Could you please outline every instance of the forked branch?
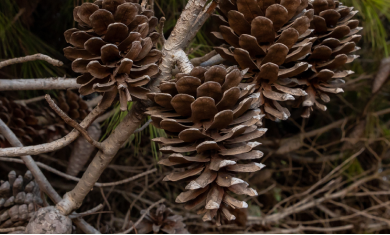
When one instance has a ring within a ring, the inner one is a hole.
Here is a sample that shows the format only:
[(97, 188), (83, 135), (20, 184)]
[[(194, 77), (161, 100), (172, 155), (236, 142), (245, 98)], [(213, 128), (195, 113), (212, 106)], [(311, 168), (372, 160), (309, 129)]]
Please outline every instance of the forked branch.
[(58, 107), (48, 94), (45, 97), (45, 98), (49, 104), (50, 107), (63, 119), (66, 123), (74, 128), (79, 131), (84, 138), (92, 145), (99, 149), (99, 150), (103, 151), (103, 149), (102, 144), (90, 137), (87, 131), (82, 127), (75, 121), (72, 119)]

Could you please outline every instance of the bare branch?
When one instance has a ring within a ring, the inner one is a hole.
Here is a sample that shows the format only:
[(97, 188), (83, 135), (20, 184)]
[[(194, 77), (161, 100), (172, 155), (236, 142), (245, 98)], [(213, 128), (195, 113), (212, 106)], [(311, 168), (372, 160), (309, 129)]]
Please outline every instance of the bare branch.
[(74, 128), (79, 131), (84, 138), (92, 145), (104, 152), (104, 150), (101, 143), (100, 143), (89, 136), (88, 132), (75, 121), (72, 119), (58, 107), (55, 103), (51, 98), (49, 94), (46, 94), (45, 98), (49, 104), (49, 105), (65, 122), (66, 123)]
[(166, 200), (163, 198), (149, 206), (144, 212), (144, 214), (142, 214), (142, 215), (132, 227), (127, 230), (123, 232), (120, 233), (122, 234), (127, 234), (131, 232), (145, 217), (151, 209), (164, 202)]
[(3, 61), (0, 62), (0, 69), (6, 66), (8, 66), (14, 64), (27, 62), (31, 61), (42, 60), (47, 62), (53, 65), (54, 66), (63, 66), (63, 62), (60, 61), (52, 58), (46, 55), (42, 54), (34, 54), (36, 55), (31, 55), (23, 57), (10, 59)]
[[(39, 145), (23, 147), (3, 148), (0, 149), (0, 156), (5, 157), (15, 157), (25, 155), (35, 155), (54, 151), (62, 148), (68, 145), (78, 138), (80, 134), (80, 132), (76, 130), (72, 130), (71, 132), (64, 137), (58, 140), (48, 143)], [(96, 108), (91, 111), (88, 115), (80, 124), (81, 128), (86, 128), (101, 114), (106, 110), (101, 107), (97, 106)]]
[(43, 90), (66, 89), (78, 89), (81, 85), (76, 83), (76, 79), (72, 78), (53, 78), (35, 79), (31, 79), (0, 79), (0, 91), (23, 90)]
[(87, 211), (80, 213), (70, 215), (69, 218), (73, 219), (83, 217), (88, 215), (93, 214), (100, 210), (104, 208), (104, 205), (103, 204), (99, 204), (99, 205)]
[[(161, 63), (159, 67), (161, 72), (159, 79), (163, 81), (169, 79), (174, 65), (178, 62), (178, 66), (181, 71), (185, 73), (189, 70), (193, 68), (193, 66), (190, 62), (183, 49), (188, 46), (190, 42), (193, 38), (196, 33), (207, 18), (207, 14), (202, 14), (206, 16), (198, 20), (199, 16), (205, 8), (206, 0), (189, 0), (170, 36), (165, 43), (162, 49), (163, 58)], [(197, 24), (195, 28), (193, 27)]]
[(35, 97), (30, 99), (22, 100), (16, 100), (13, 102), (20, 104), (25, 105), (36, 102), (40, 101), (45, 99), (45, 96), (38, 96), (40, 97)]
[(155, 168), (144, 172), (131, 177), (120, 181), (108, 183), (95, 183), (95, 186), (100, 187), (109, 187), (118, 185), (127, 183), (135, 180), (143, 176), (156, 172), (158, 170)]

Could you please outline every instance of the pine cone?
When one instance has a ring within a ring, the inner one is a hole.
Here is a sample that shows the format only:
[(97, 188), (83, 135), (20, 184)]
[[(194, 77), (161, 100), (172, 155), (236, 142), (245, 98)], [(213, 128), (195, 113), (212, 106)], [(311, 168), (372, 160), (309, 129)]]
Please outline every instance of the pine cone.
[(186, 187), (187, 191), (180, 194), (175, 201), (179, 203), (187, 203), (185, 209), (191, 209), (197, 207), (204, 207), (197, 213), (203, 213), (203, 221), (210, 221), (217, 215), (217, 224), (221, 223), (221, 215), (228, 220), (235, 220), (234, 216), (229, 212), (228, 207), (237, 208), (247, 208), (247, 203), (234, 199), (228, 192), (253, 196), (257, 195), (256, 190), (246, 187), (249, 185), (244, 181), (233, 176), (234, 172), (256, 172), (265, 166), (258, 163), (239, 164), (236, 162), (258, 159), (264, 156), (262, 152), (253, 149), (261, 144), (250, 141), (263, 135), (267, 129), (258, 128), (261, 124), (262, 115), (260, 109), (255, 109), (251, 107), (258, 102), (259, 94), (253, 92), (254, 84), (239, 84), (247, 71), (241, 71), (235, 66), (227, 68), (218, 65), (210, 68), (195, 67), (190, 74), (176, 74), (176, 81), (163, 82), (160, 87), (161, 93), (150, 93), (148, 97), (160, 106), (148, 108), (147, 114), (151, 115), (152, 122), (156, 127), (164, 129), (170, 138), (158, 138), (153, 140), (164, 145), (159, 150), (165, 154), (171, 154), (170, 156), (160, 161), (159, 164), (181, 168), (165, 177), (164, 181), (177, 181), (188, 178), (192, 180)]
[(75, 120), (83, 120), (87, 115), (89, 111), (89, 108), (86, 102), (82, 99), (75, 93), (69, 90), (67, 90), (66, 95), (62, 92), (61, 91), (60, 95), (57, 100), (58, 100), (58, 105), (62, 110), (63, 111), (68, 114), (69, 117)]
[(25, 226), (34, 213), (36, 211), (44, 204), (40, 196), (40, 192), (39, 188), (37, 184), (34, 180), (32, 175), (30, 171), (27, 171), (23, 178), (20, 174), (17, 178), (16, 171), (11, 171), (8, 175), (8, 181), (2, 181), (0, 188), (0, 228), (7, 228), (21, 226)]
[[(0, 97), (0, 117), (21, 141), (24, 144), (28, 145), (33, 143), (35, 138), (39, 137), (39, 130), (40, 128), (38, 119), (35, 116), (32, 110), (27, 107), (8, 100), (8, 99), (4, 97)], [(10, 146), (1, 135), (2, 139), (0, 141), (2, 147)]]
[(315, 100), (317, 96), (326, 102), (330, 99), (326, 93), (337, 93), (343, 91), (337, 86), (342, 82), (341, 78), (351, 75), (351, 71), (335, 72), (341, 66), (347, 63), (351, 63), (357, 56), (348, 56), (347, 54), (358, 49), (355, 45), (362, 36), (355, 35), (360, 29), (357, 20), (349, 20), (357, 13), (350, 8), (342, 6), (340, 2), (333, 0), (276, 0), (272, 1), (260, 0), (221, 0), (219, 4), (219, 15), (213, 15), (220, 24), (219, 31), (212, 34), (229, 44), (214, 48), (223, 58), (239, 66), (243, 69), (250, 68), (250, 73), (249, 77), (261, 93), (261, 98), (259, 104), (267, 114), (267, 118), (286, 120), (290, 115), (289, 109), (280, 106), (279, 101), (295, 100), (294, 96), (303, 97), (300, 101), (305, 108), (303, 116), (308, 118), (311, 108), (314, 104), (321, 109), (327, 108)]
[[(163, 233), (172, 234), (187, 234), (189, 233), (185, 227), (187, 226), (183, 222), (183, 217), (179, 215), (173, 215), (172, 209), (167, 208), (163, 203), (161, 205), (147, 213), (145, 217), (137, 227), (137, 234), (147, 234), (152, 232), (155, 234), (165, 234)], [(146, 210), (142, 210), (140, 214), (144, 214)]]
[(127, 102), (132, 100), (134, 97), (140, 99), (146, 99), (147, 89), (142, 87), (148, 83), (151, 77), (157, 74), (159, 70), (156, 63), (161, 57), (161, 52), (154, 47), (160, 36), (155, 30), (159, 20), (154, 16), (154, 12), (150, 10), (142, 9), (139, 4), (128, 0), (99, 0), (92, 3), (84, 3), (74, 9), (74, 20), (78, 22), (81, 29), (74, 28), (67, 30), (64, 34), (67, 42), (75, 47), (68, 47), (64, 49), (65, 56), (70, 60), (74, 60), (72, 64), (72, 68), (75, 72), (84, 74), (77, 78), (77, 83), (82, 84), (80, 91), (81, 95), (86, 95), (96, 92), (103, 92), (104, 94), (100, 105), (110, 105), (116, 97), (117, 93), (119, 92), (121, 111), (127, 110)]

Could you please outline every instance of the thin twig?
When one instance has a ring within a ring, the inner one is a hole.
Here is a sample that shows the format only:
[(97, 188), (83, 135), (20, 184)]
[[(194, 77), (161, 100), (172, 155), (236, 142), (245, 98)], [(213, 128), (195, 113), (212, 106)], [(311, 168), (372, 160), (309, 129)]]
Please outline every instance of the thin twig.
[(87, 215), (89, 215), (101, 210), (104, 207), (103, 204), (99, 204), (99, 205), (89, 210), (85, 211), (84, 212), (75, 214), (69, 215), (69, 218), (73, 219), (83, 217)]
[(134, 228), (140, 223), (149, 212), (151, 209), (160, 204), (164, 202), (165, 200), (164, 198), (154, 203), (145, 210), (143, 215), (139, 218), (135, 224), (127, 230), (123, 232), (119, 233), (120, 234), (126, 234), (130, 233), (133, 229)]
[(52, 58), (46, 55), (42, 54), (34, 54), (36, 55), (31, 55), (23, 57), (10, 59), (3, 61), (0, 62), (0, 69), (6, 66), (8, 66), (14, 64), (27, 62), (31, 61), (42, 60), (47, 62), (53, 65), (54, 66), (63, 66), (63, 62), (60, 61)]
[(20, 100), (16, 100), (13, 102), (20, 104), (25, 105), (36, 102), (40, 101), (45, 99), (45, 96), (38, 96), (40, 97), (35, 97), (30, 99)]
[(280, 229), (274, 230), (267, 232), (264, 233), (267, 234), (286, 234), (301, 233), (305, 231), (311, 231), (327, 233), (335, 232), (339, 231), (350, 230), (354, 228), (355, 227), (351, 224), (349, 225), (341, 226), (337, 227), (333, 227), (325, 228), (320, 227), (302, 226), (300, 224), (300, 226), (296, 228), (286, 229)]
[(25, 231), (26, 228), (22, 226), (18, 226), (20, 227), (6, 228), (0, 228), (0, 233), (9, 233), (17, 231)]
[(104, 149), (101, 143), (95, 140), (89, 136), (88, 132), (75, 121), (72, 119), (64, 112), (59, 108), (51, 98), (49, 94), (46, 94), (45, 98), (49, 104), (49, 105), (65, 122), (66, 123), (74, 128), (80, 132), (83, 136), (89, 143), (97, 148), (103, 152), (104, 152)]
[(108, 183), (95, 183), (95, 186), (100, 187), (106, 187), (118, 185), (127, 183), (146, 175), (156, 172), (158, 170), (155, 168), (148, 171), (138, 174), (134, 176), (120, 181)]
[[(127, 183), (135, 180), (143, 176), (153, 173), (157, 171), (156, 167), (155, 169), (150, 170), (136, 175), (126, 179), (114, 182), (102, 183), (96, 182), (93, 186), (100, 187), (108, 187)], [(47, 165), (43, 163), (39, 162), (35, 162), (37, 166), (48, 171), (58, 175), (66, 179), (78, 182), (80, 181), (80, 178), (73, 176), (69, 175)], [(24, 163), (22, 160), (18, 159), (2, 157), (0, 157), (0, 161), (19, 163), (23, 164)]]
[(135, 131), (134, 130), (134, 134), (141, 132), (149, 126), (152, 121), (152, 119), (149, 120), (142, 126)]

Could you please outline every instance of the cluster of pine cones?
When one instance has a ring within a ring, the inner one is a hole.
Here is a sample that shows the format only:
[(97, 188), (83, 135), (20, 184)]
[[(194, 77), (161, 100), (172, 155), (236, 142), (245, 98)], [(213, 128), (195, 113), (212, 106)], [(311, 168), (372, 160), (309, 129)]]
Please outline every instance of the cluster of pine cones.
[(249, 68), (249, 72), (246, 78), (256, 84), (256, 88), (261, 94), (260, 106), (268, 118), (286, 120), (290, 115), (290, 111), (278, 103), (282, 101), (295, 100), (293, 107), (303, 106), (302, 117), (309, 117), (314, 105), (318, 108), (325, 111), (327, 107), (317, 100), (321, 100), (326, 103), (330, 101), (329, 94), (343, 92), (341, 87), (344, 82), (343, 78), (354, 72), (341, 70), (343, 65), (353, 62), (358, 56), (349, 54), (359, 49), (356, 45), (362, 37), (356, 34), (362, 29), (358, 20), (352, 19), (357, 12), (351, 7), (344, 6), (337, 0), (219, 0), (218, 15), (214, 15), (215, 20), (220, 24), (219, 31), (212, 33), (218, 38), (225, 41), (224, 45), (214, 48), (222, 57), (231, 63), (239, 65), (241, 69)]
[[(360, 49), (355, 45), (361, 40), (359, 21), (352, 19), (357, 12), (336, 0), (219, 0), (218, 15), (212, 16), (219, 25), (218, 30), (212, 34), (225, 42), (214, 49), (225, 59), (224, 64), (210, 67), (196, 67), (188, 74), (177, 74), (172, 80), (161, 82), (159, 93), (151, 93), (145, 86), (159, 71), (157, 65), (161, 57), (161, 52), (155, 48), (160, 35), (155, 31), (158, 21), (153, 12), (140, 6), (137, 1), (121, 0), (99, 0), (92, 3), (85, 3), (74, 9), (74, 18), (79, 24), (79, 29), (70, 29), (65, 32), (65, 38), (72, 46), (64, 49), (65, 56), (73, 61), (72, 66), (74, 71), (83, 74), (76, 79), (81, 86), (80, 93), (86, 95), (96, 92), (104, 93), (101, 105), (111, 105), (119, 93), (121, 111), (127, 110), (127, 101), (150, 98), (156, 105), (147, 110), (155, 126), (164, 130), (170, 138), (158, 138), (153, 140), (162, 144), (161, 151), (166, 157), (159, 163), (178, 169), (166, 176), (165, 181), (189, 180), (186, 190), (177, 197), (176, 202), (185, 204), (186, 209), (197, 208), (204, 221), (215, 220), (218, 225), (225, 220), (235, 220), (234, 209), (247, 208), (248, 204), (235, 198), (231, 194), (255, 196), (257, 191), (250, 188), (246, 182), (236, 177), (236, 173), (257, 171), (263, 168), (263, 164), (255, 162), (264, 155), (255, 148), (261, 144), (255, 141), (265, 133), (261, 120), (264, 116), (272, 120), (287, 120), (291, 114), (289, 109), (279, 103), (290, 100), (289, 106), (302, 107), (302, 117), (309, 117), (314, 106), (324, 111), (327, 107), (319, 101), (330, 102), (330, 94), (342, 92), (343, 79), (354, 72), (341, 70), (343, 65), (353, 62), (358, 56), (349, 54)], [(160, 229), (164, 217), (163, 208), (158, 208), (155, 215), (149, 216), (148, 229), (155, 232)]]
[(11, 171), (8, 175), (8, 181), (0, 181), (1, 184), (0, 189), (0, 228), (7, 228), (14, 227), (23, 226), (27, 225), (28, 221), (32, 217), (33, 213), (43, 206), (43, 201), (42, 201), (39, 188), (37, 184), (34, 180), (32, 175), (30, 171), (27, 171), (24, 176), (17, 176), (16, 171)]

